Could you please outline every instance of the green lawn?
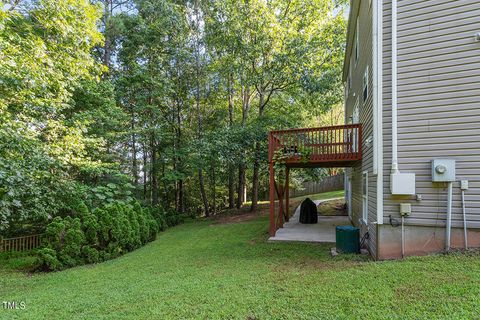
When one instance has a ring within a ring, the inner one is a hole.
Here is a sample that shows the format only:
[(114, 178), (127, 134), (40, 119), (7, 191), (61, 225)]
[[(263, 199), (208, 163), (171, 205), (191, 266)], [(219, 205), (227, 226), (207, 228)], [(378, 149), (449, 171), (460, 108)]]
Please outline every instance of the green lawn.
[[(335, 198), (344, 197), (344, 190), (340, 190), (338, 191), (334, 191), (328, 192), (309, 195), (302, 196), (289, 199), (292, 201), (299, 201), (303, 200), (308, 197), (309, 197), (313, 200), (321, 200)], [(259, 201), (258, 204), (262, 205), (269, 204), (269, 203), (268, 199), (267, 201)], [(247, 206), (251, 205), (251, 201), (249, 201), (243, 204)]]
[(210, 221), (191, 222), (168, 230), (160, 235), (156, 241), (138, 250), (111, 261), (97, 265), (80, 267), (56, 273), (28, 275), (6, 269), (0, 272), (0, 301), (24, 301), (27, 309), (15, 311), (0, 309), (0, 317), (6, 319), (249, 319), (432, 319), (436, 318), (469, 319), (480, 317), (480, 262), (477, 254), (423, 257), (394, 262), (370, 262), (363, 256), (339, 256), (332, 259), (329, 255), (329, 246), (293, 243), (266, 243), (268, 219), (262, 217), (247, 222), (232, 224), (214, 224)]

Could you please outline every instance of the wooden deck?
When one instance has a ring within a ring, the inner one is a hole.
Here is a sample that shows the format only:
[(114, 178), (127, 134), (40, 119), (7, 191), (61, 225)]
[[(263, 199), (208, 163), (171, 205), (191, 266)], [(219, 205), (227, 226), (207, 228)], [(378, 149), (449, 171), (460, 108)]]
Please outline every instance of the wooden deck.
[[(271, 131), (269, 135), (269, 153), (270, 191), (270, 236), (274, 237), (278, 229), (283, 227), (284, 223), (290, 220), (288, 209), (289, 205), (289, 172), (291, 168), (314, 167), (351, 167), (358, 161), (362, 159), (362, 124), (351, 124), (347, 125)], [(278, 198), (278, 211), (275, 206), (275, 198)]]
[(362, 142), (362, 128), (361, 124), (353, 124), (349, 125), (335, 126), (326, 127), (280, 130), (270, 132), (269, 141), (269, 162), (284, 162), (288, 167), (341, 167), (350, 166), (355, 162), (361, 159), (362, 151), (361, 140)]

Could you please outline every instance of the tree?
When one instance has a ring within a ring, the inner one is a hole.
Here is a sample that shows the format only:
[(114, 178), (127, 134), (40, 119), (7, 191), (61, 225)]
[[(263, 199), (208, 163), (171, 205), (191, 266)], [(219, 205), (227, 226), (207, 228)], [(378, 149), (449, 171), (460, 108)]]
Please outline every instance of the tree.
[(0, 161), (3, 165), (0, 171), (2, 189), (0, 203), (2, 227), (6, 229), (11, 223), (18, 224), (27, 221), (43, 221), (67, 207), (75, 188), (72, 178), (78, 177), (85, 166), (99, 166), (100, 163), (90, 159), (88, 147), (92, 141), (88, 135), (85, 122), (69, 117), (69, 111), (73, 106), (72, 102), (73, 94), (82, 81), (96, 81), (101, 69), (90, 53), (94, 46), (101, 44), (102, 37), (95, 27), (100, 15), (100, 8), (85, 1), (61, 0), (62, 1), (42, 0), (33, 3), (26, 9), (19, 12), (14, 4), (7, 10), (0, 10), (0, 78), (0, 117), (2, 125), (0, 132)]

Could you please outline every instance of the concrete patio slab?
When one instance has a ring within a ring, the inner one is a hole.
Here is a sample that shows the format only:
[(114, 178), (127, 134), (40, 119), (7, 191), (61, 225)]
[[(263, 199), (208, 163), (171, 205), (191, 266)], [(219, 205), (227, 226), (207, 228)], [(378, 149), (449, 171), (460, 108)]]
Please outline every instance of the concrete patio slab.
[[(268, 239), (271, 241), (293, 241), (310, 242), (331, 243), (335, 243), (335, 227), (337, 226), (352, 225), (348, 216), (319, 216), (317, 224), (299, 224), (300, 206), (298, 206), (293, 217), (291, 217), (289, 222), (285, 223), (283, 228), (281, 228), (277, 231), (275, 236)], [(313, 200), (317, 206), (321, 203), (327, 201), (339, 199), (338, 197), (333, 199), (321, 200)]]

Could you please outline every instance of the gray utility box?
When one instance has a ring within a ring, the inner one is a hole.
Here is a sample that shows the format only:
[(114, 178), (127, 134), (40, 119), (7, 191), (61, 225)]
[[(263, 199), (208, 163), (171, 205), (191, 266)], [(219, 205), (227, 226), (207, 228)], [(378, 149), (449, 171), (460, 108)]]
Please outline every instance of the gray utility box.
[(454, 182), (456, 178), (455, 165), (456, 165), (455, 160), (449, 159), (435, 159), (431, 161), (432, 167), (431, 166), (432, 177), (432, 182)]

